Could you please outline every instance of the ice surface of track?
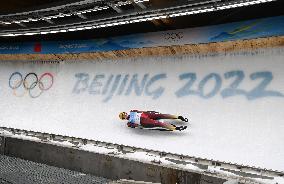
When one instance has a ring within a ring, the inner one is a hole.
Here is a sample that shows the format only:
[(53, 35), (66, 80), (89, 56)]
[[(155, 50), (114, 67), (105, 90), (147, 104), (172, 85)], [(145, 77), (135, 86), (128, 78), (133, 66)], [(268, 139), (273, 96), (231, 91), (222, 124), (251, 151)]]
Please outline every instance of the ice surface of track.
[[(1, 126), (74, 136), (133, 146), (224, 161), (277, 170), (284, 171), (284, 115), (283, 111), (284, 107), (284, 48), (251, 51), (222, 55), (155, 57), (100, 62), (96, 61), (67, 61), (59, 63), (25, 62), (20, 61), (8, 62), (2, 62), (0, 69)], [(165, 132), (127, 128), (126, 123), (118, 119), (118, 113), (122, 111), (128, 111), (132, 109), (147, 110), (183, 115), (190, 119), (189, 128), (182, 132)]]

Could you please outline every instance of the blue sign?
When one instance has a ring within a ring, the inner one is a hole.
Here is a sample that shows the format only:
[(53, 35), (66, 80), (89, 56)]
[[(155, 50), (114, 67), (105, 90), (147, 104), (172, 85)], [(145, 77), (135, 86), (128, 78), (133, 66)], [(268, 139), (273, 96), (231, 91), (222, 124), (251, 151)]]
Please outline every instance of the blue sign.
[(0, 54), (56, 54), (77, 53), (100, 52), (122, 50), (137, 48), (141, 48), (176, 45), (195, 44), (218, 42), (237, 40), (258, 38), (263, 37), (280, 36), (284, 35), (284, 16), (273, 17), (225, 24), (203, 27), (182, 29), (171, 31), (131, 35), (116, 37), (101, 39), (65, 41), (32, 42), (16, 43), (0, 43)]

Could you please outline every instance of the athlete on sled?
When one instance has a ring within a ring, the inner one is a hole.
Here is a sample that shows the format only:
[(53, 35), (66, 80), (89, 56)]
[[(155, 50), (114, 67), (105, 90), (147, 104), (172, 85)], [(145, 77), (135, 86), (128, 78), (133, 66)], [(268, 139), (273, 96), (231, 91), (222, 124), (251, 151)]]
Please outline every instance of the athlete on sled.
[(160, 128), (165, 129), (170, 131), (179, 130), (179, 131), (183, 130), (187, 128), (187, 126), (177, 126), (173, 124), (168, 123), (159, 121), (161, 119), (178, 119), (185, 122), (188, 122), (188, 119), (181, 116), (179, 116), (168, 114), (163, 114), (153, 111), (147, 111), (131, 110), (129, 114), (125, 113), (127, 112), (121, 112), (118, 117), (122, 120), (128, 120), (128, 124), (127, 122), (128, 127), (135, 128), (137, 127), (142, 128)]

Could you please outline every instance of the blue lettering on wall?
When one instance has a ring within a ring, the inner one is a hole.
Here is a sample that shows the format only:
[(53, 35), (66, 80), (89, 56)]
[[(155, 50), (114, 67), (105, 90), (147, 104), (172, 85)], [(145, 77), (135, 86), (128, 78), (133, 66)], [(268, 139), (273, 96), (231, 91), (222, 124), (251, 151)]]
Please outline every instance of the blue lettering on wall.
[[(202, 98), (210, 98), (216, 95), (220, 89), (222, 84), (222, 80), (220, 76), (219, 75), (215, 73), (210, 73), (212, 74), (207, 75), (205, 78), (200, 81), (198, 88), (199, 93)], [(214, 79), (215, 81), (215, 85), (211, 92), (207, 93), (209, 94), (204, 94), (204, 87), (210, 79)]]
[(149, 76), (149, 74), (145, 74), (139, 86), (138, 74), (134, 74), (136, 75), (133, 75), (132, 80), (131, 78), (130, 84), (126, 92), (125, 91), (125, 95), (129, 95), (134, 88), (134, 90), (137, 96), (141, 96), (144, 89), (146, 83)]
[(259, 98), (260, 98), (271, 96), (278, 97), (282, 97), (284, 96), (282, 93), (275, 91), (270, 90), (266, 90), (267, 86), (270, 84), (273, 79), (273, 76), (271, 72), (267, 71), (262, 71), (264, 72), (257, 72), (250, 75), (250, 79), (253, 80), (259, 79), (263, 79), (258, 85), (249, 92), (247, 97), (249, 100), (253, 100)]
[(104, 96), (106, 94), (113, 79), (114, 75), (110, 75), (108, 78), (108, 79), (105, 85), (104, 86), (102, 93)]
[(184, 86), (177, 91), (176, 90), (175, 94), (178, 98), (186, 96), (192, 94), (198, 94), (198, 92), (193, 90), (191, 90), (191, 88), (193, 84), (196, 80), (196, 78), (197, 78), (195, 73), (183, 73), (185, 74), (181, 74), (179, 77), (180, 80), (184, 80), (188, 79), (188, 80)]
[(152, 99), (156, 99), (162, 95), (165, 89), (165, 88), (160, 86), (160, 87), (154, 90), (150, 91), (151, 86), (156, 82), (160, 81), (159, 80), (167, 78), (167, 75), (163, 73), (164, 74), (158, 74), (152, 77), (148, 82), (146, 86), (145, 93), (147, 94), (145, 95), (152, 96)]
[(121, 77), (121, 75), (118, 75), (116, 76), (110, 91), (108, 94), (108, 96), (102, 101), (106, 102), (110, 100), (115, 92), (119, 84)]
[(118, 90), (117, 95), (122, 95), (123, 92), (127, 84), (129, 77), (128, 73), (127, 75), (125, 75), (120, 85)]
[(89, 74), (83, 73), (78, 73), (74, 75), (77, 80), (74, 86), (73, 91), (74, 94), (79, 94), (88, 91), (89, 94), (94, 95), (101, 95), (105, 96), (102, 102), (107, 102), (115, 95), (121, 95), (128, 96), (133, 92), (136, 96), (140, 96), (144, 94), (153, 98), (151, 99), (156, 99), (160, 97), (164, 92), (165, 88), (161, 86), (154, 88), (153, 86), (157, 84), (158, 85), (159, 81), (167, 78), (166, 74), (159, 74), (152, 76), (149, 80), (150, 74), (144, 74), (142, 78), (137, 74), (132, 75), (131, 79), (129, 80), (130, 76), (131, 75), (127, 74), (123, 77), (121, 74), (115, 75), (112, 74), (108, 76), (101, 74), (96, 75), (91, 82), (89, 79)]
[[(273, 74), (269, 71), (263, 71), (252, 73), (246, 79), (244, 71), (239, 70), (225, 72), (223, 80), (231, 80), (229, 86), (224, 86), (224, 90), (221, 90), (223, 84), (221, 75), (214, 73), (209, 74), (197, 81), (197, 73), (183, 73), (178, 76), (180, 81), (185, 81), (183, 85), (178, 89), (174, 93), (177, 98), (185, 98), (193, 95), (204, 99), (208, 99), (220, 94), (221, 97), (225, 99), (236, 96), (243, 95), (249, 100), (254, 100), (266, 97), (284, 97), (283, 93), (273, 90), (268, 90), (270, 84), (273, 80)], [(128, 96), (131, 94), (138, 96), (144, 95), (156, 99), (160, 98), (164, 93), (166, 89), (160, 82), (167, 79), (167, 73), (162, 73), (151, 76), (147, 73), (143, 75), (135, 74), (132, 75), (128, 74), (123, 75), (121, 74), (114, 75), (114, 74), (107, 75), (103, 74), (98, 74), (94, 76), (93, 80), (90, 80), (90, 74), (86, 73), (77, 73), (75, 75), (76, 81), (72, 91), (75, 94), (79, 94), (87, 92), (91, 95), (100, 95), (104, 97), (102, 102), (108, 102), (115, 96), (122, 96), (120, 95)], [(256, 86), (251, 89), (245, 90), (240, 87), (245, 80), (261, 80)], [(207, 92), (205, 92), (205, 88), (209, 81), (214, 81), (214, 86)], [(196, 83), (197, 89), (192, 89), (194, 84)]]
[[(282, 93), (277, 91), (265, 90), (266, 88), (271, 82), (273, 78), (272, 73), (267, 71), (261, 72), (257, 72), (250, 75), (250, 79), (253, 80), (260, 78), (264, 79), (259, 83), (260, 84), (250, 91), (247, 91), (243, 89), (239, 89), (239, 86), (245, 78), (244, 72), (240, 70), (230, 71), (225, 73), (224, 76), (225, 80), (235, 77), (235, 80), (231, 84), (220, 92), (220, 95), (224, 98), (232, 97), (239, 95), (244, 95), (249, 100), (253, 100), (264, 97), (284, 97)], [(193, 90), (192, 87), (196, 81), (197, 77), (196, 73), (184, 73), (179, 76), (180, 81), (187, 80), (187, 82), (179, 89), (175, 93), (176, 97), (179, 98), (191, 95), (198, 95), (202, 98), (206, 99), (214, 96), (218, 93), (222, 86), (222, 79), (220, 75), (216, 73), (212, 73), (206, 76), (199, 82), (198, 86), (198, 90)], [(215, 86), (208, 94), (204, 94), (204, 88), (206, 84), (209, 80), (215, 79)]]
[(89, 92), (89, 94), (91, 94), (95, 95), (100, 94), (100, 89), (103, 85), (101, 81), (101, 79), (104, 79), (105, 77), (105, 75), (103, 74), (98, 74), (100, 75), (96, 75), (93, 79), (90, 85), (88, 90)]
[(80, 93), (85, 91), (88, 88), (89, 74), (83, 73), (77, 73), (76, 75), (75, 73), (75, 78), (77, 78), (77, 80), (75, 84), (73, 89), (73, 93), (77, 94), (81, 94)]
[(238, 70), (236, 71), (231, 71), (224, 74), (225, 79), (227, 79), (235, 77), (235, 79), (230, 85), (230, 86), (222, 90), (221, 95), (224, 99), (225, 98), (238, 95), (242, 95), (247, 96), (247, 92), (246, 91), (242, 89), (238, 89), (239, 86), (242, 81), (244, 80), (245, 76), (243, 71)]

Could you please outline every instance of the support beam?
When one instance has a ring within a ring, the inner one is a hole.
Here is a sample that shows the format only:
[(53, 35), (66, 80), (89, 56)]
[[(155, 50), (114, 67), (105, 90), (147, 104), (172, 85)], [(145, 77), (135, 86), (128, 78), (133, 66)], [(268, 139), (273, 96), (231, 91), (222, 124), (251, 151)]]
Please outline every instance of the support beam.
[(138, 2), (134, 3), (142, 9), (146, 9), (147, 8), (144, 4), (140, 2)]
[(25, 27), (27, 26), (22, 23), (14, 22), (17, 24), (21, 26), (21, 27)]
[(123, 12), (122, 9), (118, 8), (118, 7), (113, 5), (113, 4), (108, 3), (108, 6), (115, 10), (117, 13), (122, 13)]
[(230, 180), (229, 180), (223, 183), (224, 184), (238, 184), (239, 183), (238, 180), (232, 180), (234, 179)]
[(137, 6), (142, 9), (147, 9), (147, 7), (141, 2), (139, 2), (132, 0), (131, 1), (134, 6)]
[(163, 18), (165, 19), (160, 19), (164, 24), (170, 26), (168, 25), (173, 25), (174, 24), (174, 20), (169, 18)]
[(79, 17), (83, 19), (87, 19), (87, 17), (81, 14), (77, 14)]
[(162, 21), (160, 20), (151, 20), (152, 23), (156, 26), (163, 26), (164, 25)]
[(51, 24), (54, 24), (54, 22), (48, 19), (44, 19), (45, 21)]
[(5, 149), (5, 136), (0, 135), (0, 154), (2, 154), (3, 156)]
[(8, 25), (4, 22), (0, 21), (0, 24), (3, 25)]

